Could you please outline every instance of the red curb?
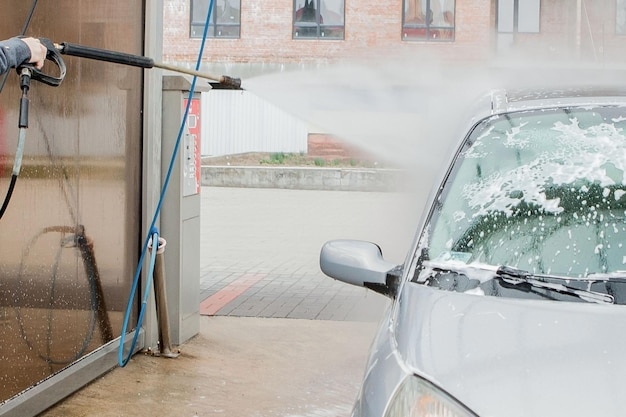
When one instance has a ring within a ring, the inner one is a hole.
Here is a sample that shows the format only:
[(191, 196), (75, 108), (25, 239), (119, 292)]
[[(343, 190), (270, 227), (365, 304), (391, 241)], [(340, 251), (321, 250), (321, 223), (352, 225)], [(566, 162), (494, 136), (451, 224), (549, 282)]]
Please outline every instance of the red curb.
[(267, 274), (251, 273), (247, 273), (242, 275), (219, 291), (206, 299), (200, 303), (199, 310), (200, 315), (213, 316), (222, 308), (235, 299), (252, 286), (267, 276)]

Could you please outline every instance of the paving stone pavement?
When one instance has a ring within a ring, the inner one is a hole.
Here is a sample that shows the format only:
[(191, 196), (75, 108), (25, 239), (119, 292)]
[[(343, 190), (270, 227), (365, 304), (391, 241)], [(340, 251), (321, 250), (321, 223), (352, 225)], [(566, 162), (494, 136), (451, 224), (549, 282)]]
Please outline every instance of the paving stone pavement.
[(334, 239), (359, 239), (372, 241), (381, 245), (386, 260), (402, 263), (411, 242), (419, 216), (419, 204), (413, 196), (404, 192), (366, 192), (202, 187), (201, 272), (200, 284), (201, 315), (286, 318), (329, 320), (377, 321), (389, 303), (387, 298), (372, 291), (333, 280), (322, 273), (319, 267), (319, 252), (324, 242)]

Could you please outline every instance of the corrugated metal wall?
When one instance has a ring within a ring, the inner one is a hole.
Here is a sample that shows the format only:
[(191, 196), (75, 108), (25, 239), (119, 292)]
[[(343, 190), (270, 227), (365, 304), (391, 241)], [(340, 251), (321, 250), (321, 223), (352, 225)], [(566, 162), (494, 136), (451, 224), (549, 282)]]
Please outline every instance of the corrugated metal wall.
[(248, 91), (220, 90), (215, 89), (202, 94), (202, 123), (201, 152), (202, 156), (217, 156), (253, 152), (270, 152), (303, 153), (307, 151), (308, 124), (303, 121), (260, 98)]

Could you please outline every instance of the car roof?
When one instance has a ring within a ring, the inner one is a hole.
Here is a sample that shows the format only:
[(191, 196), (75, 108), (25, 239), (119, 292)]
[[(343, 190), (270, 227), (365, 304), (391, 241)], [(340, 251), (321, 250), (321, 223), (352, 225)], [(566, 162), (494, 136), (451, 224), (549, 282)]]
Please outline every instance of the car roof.
[(480, 121), (493, 116), (520, 111), (535, 110), (565, 107), (581, 107), (605, 105), (626, 106), (626, 81), (624, 86), (617, 85), (540, 87), (534, 88), (521, 88), (493, 89), (484, 91), (482, 95), (475, 97), (463, 119), (455, 136), (465, 138), (465, 134)]
[(605, 87), (607, 86), (593, 87), (590, 86), (586, 87), (568, 87), (549, 89), (548, 88), (495, 90), (491, 91), (491, 114), (493, 115), (515, 111), (570, 106), (607, 105), (626, 105), (626, 87)]

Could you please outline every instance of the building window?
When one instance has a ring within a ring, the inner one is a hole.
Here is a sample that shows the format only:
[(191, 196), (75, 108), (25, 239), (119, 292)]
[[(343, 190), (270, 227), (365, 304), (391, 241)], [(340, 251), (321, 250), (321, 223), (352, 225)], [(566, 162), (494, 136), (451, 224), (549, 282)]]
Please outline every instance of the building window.
[[(240, 38), (240, 5), (241, 0), (214, 0), (207, 35), (208, 38)], [(203, 36), (210, 0), (191, 0), (190, 38), (202, 38)]]
[(621, 35), (626, 35), (626, 0), (616, 0), (616, 34)]
[(344, 4), (344, 0), (294, 0), (293, 35), (293, 39), (344, 39), (345, 28), (344, 21), (345, 9)]
[(453, 41), (455, 34), (455, 0), (404, 0), (403, 15), (402, 36), (403, 40), (436, 41)]
[(497, 29), (499, 33), (539, 33), (540, 29), (540, 0), (498, 0)]

